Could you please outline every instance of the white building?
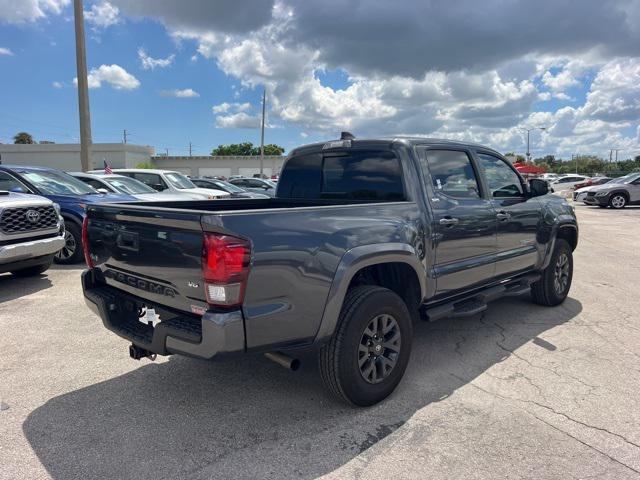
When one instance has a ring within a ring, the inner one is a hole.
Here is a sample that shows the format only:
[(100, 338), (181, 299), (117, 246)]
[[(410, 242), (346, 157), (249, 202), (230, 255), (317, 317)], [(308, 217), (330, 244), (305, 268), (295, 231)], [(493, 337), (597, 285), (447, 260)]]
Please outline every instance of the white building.
[[(0, 144), (0, 161), (4, 164), (42, 166), (56, 168), (65, 171), (81, 171), (80, 152), (80, 144), (47, 144)], [(141, 162), (149, 162), (151, 157), (155, 152), (153, 147), (119, 143), (94, 143), (92, 147), (91, 162), (91, 169), (103, 168), (103, 161), (107, 162), (112, 168), (133, 168)]]
[[(191, 176), (221, 176), (228, 177), (235, 175), (252, 176), (260, 172), (260, 156), (156, 156), (153, 147), (119, 143), (93, 143), (92, 148), (92, 162), (91, 169), (102, 169), (105, 161), (113, 168), (135, 168), (138, 164), (152, 162), (156, 168), (179, 171)], [(54, 168), (69, 172), (81, 170), (80, 144), (0, 144), (0, 162), (7, 164), (41, 166)], [(279, 174), (286, 156), (264, 156), (263, 173), (268, 176)]]
[[(250, 177), (256, 174), (260, 173), (260, 156), (155, 156), (151, 159), (156, 168), (179, 171), (190, 176), (223, 176), (228, 178), (232, 175), (241, 175)], [(268, 176), (279, 175), (286, 156), (265, 156), (263, 164), (263, 173)]]

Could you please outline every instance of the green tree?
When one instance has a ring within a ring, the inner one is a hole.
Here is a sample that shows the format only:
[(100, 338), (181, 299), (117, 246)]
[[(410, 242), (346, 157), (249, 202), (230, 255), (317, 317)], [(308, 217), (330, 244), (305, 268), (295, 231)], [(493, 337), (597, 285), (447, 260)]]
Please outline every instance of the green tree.
[[(237, 144), (220, 145), (212, 150), (211, 155), (214, 156), (256, 156), (260, 155), (260, 146), (254, 146), (252, 142), (245, 142)], [(283, 147), (275, 144), (268, 144), (264, 146), (264, 155), (282, 155), (285, 151)]]
[[(268, 145), (264, 145), (264, 154), (267, 155), (281, 155), (285, 152), (284, 148), (275, 144), (266, 144)], [(257, 147), (257, 154), (259, 155), (260, 151), (260, 147)]]
[(157, 168), (155, 166), (152, 162), (139, 162), (135, 167), (135, 168), (140, 169), (153, 169)]
[(252, 142), (244, 142), (242, 143), (236, 144), (220, 145), (216, 148), (212, 150), (211, 155), (214, 156), (249, 156), (254, 154), (254, 148)]
[(14, 141), (14, 144), (34, 144), (35, 142), (31, 134), (30, 134), (26, 132), (19, 132), (13, 137)]

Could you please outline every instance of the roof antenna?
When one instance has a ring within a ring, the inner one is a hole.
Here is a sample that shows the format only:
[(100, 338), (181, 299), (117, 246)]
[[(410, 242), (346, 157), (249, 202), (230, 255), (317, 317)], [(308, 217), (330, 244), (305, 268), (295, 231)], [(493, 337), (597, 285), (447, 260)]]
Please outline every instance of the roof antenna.
[(341, 132), (340, 140), (355, 140), (356, 137), (351, 133), (346, 131), (342, 131), (344, 132)]

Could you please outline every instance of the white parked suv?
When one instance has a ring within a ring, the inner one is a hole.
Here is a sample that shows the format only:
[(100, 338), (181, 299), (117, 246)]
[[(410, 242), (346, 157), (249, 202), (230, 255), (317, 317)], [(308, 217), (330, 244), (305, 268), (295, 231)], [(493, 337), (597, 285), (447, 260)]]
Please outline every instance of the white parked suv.
[(56, 253), (65, 245), (64, 234), (64, 223), (57, 204), (41, 196), (29, 195), (4, 191), (0, 191), (0, 273), (10, 272), (17, 276), (28, 276), (37, 275), (47, 270), (50, 266)]
[(574, 186), (578, 184), (583, 183), (590, 178), (586, 176), (574, 174), (569, 174), (560, 177), (553, 181), (552, 180), (551, 186), (555, 192), (573, 189)]
[[(154, 189), (162, 193), (180, 194), (187, 195), (192, 199), (218, 199), (231, 197), (229, 193), (221, 190), (200, 188), (191, 182), (188, 177), (181, 173), (176, 171), (153, 169), (112, 169), (113, 173), (134, 178)], [(104, 173), (104, 170), (95, 170), (88, 173)]]

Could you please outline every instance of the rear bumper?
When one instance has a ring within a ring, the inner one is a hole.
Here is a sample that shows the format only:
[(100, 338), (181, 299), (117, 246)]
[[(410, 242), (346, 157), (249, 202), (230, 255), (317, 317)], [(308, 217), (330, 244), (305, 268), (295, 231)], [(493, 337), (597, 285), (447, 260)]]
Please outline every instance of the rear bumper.
[(102, 283), (96, 282), (92, 270), (85, 270), (82, 275), (82, 283), (85, 300), (88, 307), (101, 318), (105, 327), (119, 336), (142, 348), (159, 355), (180, 354), (206, 359), (223, 354), (245, 352), (245, 341), (243, 320), (241, 311), (219, 312), (207, 312), (201, 317), (183, 314), (164, 319), (154, 327), (139, 322), (138, 309), (149, 304), (149, 302)]
[(54, 254), (65, 245), (64, 236), (57, 236), (55, 237), (47, 238), (0, 246), (0, 265), (26, 260), (32, 258), (45, 256)]

